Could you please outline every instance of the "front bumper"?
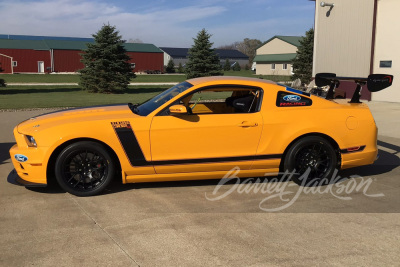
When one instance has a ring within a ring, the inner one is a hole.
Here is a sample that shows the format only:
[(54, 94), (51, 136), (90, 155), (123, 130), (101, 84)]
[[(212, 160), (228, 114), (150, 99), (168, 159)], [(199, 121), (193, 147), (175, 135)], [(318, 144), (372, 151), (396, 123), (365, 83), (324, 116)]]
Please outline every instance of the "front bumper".
[[(9, 151), (14, 168), (18, 176), (21, 183), (30, 184), (40, 184), (45, 185), (47, 184), (46, 173), (47, 164), (43, 164), (44, 160), (44, 153), (43, 149), (37, 148), (31, 148), (27, 147), (23, 148), (19, 148), (16, 143)], [(16, 161), (15, 155), (23, 155), (28, 159), (24, 162)]]
[(13, 169), (10, 173), (7, 178), (7, 181), (12, 184), (21, 186), (30, 187), (46, 187), (47, 185), (48, 184), (43, 184), (30, 182), (23, 179), (18, 175), (15, 169)]

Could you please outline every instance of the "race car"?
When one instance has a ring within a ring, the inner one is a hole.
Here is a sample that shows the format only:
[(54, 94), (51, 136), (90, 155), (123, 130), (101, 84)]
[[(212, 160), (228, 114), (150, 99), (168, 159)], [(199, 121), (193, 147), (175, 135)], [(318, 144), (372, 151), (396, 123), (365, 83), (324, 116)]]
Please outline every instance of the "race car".
[[(209, 179), (221, 179), (233, 168), (240, 169), (236, 177), (260, 177), (290, 171), (294, 173), (292, 179), (299, 184), (313, 180), (328, 182), (336, 169), (372, 164), (377, 156), (377, 129), (372, 115), (367, 105), (359, 101), (360, 87), (366, 83), (369, 90), (376, 91), (391, 86), (393, 75), (371, 75), (367, 78), (347, 78), (325, 73), (316, 75), (317, 86), (331, 85), (326, 99), (305, 93), (274, 82), (261, 79), (234, 77), (207, 77), (191, 79), (176, 85), (142, 104), (121, 104), (62, 110), (31, 118), (17, 125), (13, 131), (17, 144), (10, 149), (11, 159), (17, 174), (16, 181), (24, 186), (44, 186), (55, 180), (65, 191), (78, 196), (89, 196), (101, 193), (113, 179), (121, 179), (123, 183)], [(354, 80), (358, 85), (352, 101), (331, 99), (335, 88), (340, 79)]]

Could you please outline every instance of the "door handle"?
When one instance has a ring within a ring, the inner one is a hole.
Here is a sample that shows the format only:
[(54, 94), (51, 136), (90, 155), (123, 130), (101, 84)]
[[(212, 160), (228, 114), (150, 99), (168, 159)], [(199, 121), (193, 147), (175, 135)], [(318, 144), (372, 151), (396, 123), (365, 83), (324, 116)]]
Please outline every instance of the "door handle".
[(242, 127), (254, 127), (258, 126), (258, 123), (254, 122), (244, 121), (237, 126)]

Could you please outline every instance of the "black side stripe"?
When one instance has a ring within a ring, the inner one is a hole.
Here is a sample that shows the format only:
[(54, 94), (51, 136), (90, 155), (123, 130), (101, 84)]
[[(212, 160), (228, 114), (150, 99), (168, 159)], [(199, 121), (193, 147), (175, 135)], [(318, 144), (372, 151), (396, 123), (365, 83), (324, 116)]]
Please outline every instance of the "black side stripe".
[(123, 148), (132, 166), (142, 166), (151, 165), (145, 158), (135, 135), (129, 124), (128, 123), (128, 127), (124, 127), (118, 128), (114, 127), (114, 129)]
[(188, 159), (174, 160), (150, 161), (146, 160), (135, 135), (128, 122), (127, 127), (116, 127), (113, 125), (114, 129), (123, 148), (132, 166), (148, 166), (171, 165), (188, 164), (211, 163), (223, 162), (242, 161), (256, 160), (271, 159), (280, 159), (283, 154), (258, 155), (248, 156), (224, 157), (214, 158)]
[(156, 161), (150, 162), (154, 165), (168, 165), (189, 164), (210, 163), (224, 162), (241, 161), (255, 160), (268, 159), (280, 159), (282, 155), (280, 154), (270, 154), (272, 155), (268, 155), (246, 156), (229, 157), (217, 158), (212, 158), (190, 159), (174, 160)]

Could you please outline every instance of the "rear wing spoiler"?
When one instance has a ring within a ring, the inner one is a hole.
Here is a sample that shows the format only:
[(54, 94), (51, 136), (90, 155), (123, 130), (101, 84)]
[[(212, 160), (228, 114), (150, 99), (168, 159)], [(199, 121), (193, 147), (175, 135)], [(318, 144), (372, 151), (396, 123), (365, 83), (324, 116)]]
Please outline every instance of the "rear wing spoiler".
[(351, 77), (339, 77), (335, 75), (337, 74), (331, 73), (318, 73), (315, 77), (315, 84), (319, 87), (325, 86), (329, 85), (330, 87), (326, 96), (326, 99), (334, 99), (334, 93), (335, 89), (340, 85), (340, 81), (353, 81), (357, 84), (356, 89), (349, 103), (360, 103), (361, 90), (363, 85), (367, 84), (367, 87), (370, 92), (376, 92), (384, 89), (392, 85), (393, 79), (393, 75), (383, 74), (371, 74), (367, 78)]

